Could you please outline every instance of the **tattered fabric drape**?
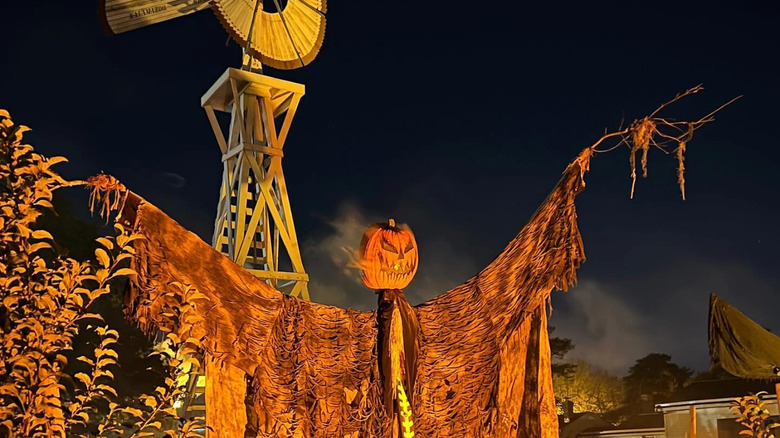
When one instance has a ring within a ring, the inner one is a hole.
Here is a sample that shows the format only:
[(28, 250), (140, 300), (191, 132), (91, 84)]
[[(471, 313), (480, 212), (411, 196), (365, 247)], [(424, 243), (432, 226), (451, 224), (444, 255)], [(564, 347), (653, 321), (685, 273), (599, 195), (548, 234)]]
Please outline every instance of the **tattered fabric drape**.
[(757, 323), (753, 321), (727, 302), (712, 294), (710, 298), (709, 323), (709, 342), (710, 354), (713, 362), (722, 366), (724, 370), (735, 376), (750, 379), (760, 379), (777, 380), (780, 375), (780, 337), (770, 332)]
[[(129, 191), (119, 220), (146, 238), (136, 241), (133, 265), (138, 274), (126, 303), (129, 315), (150, 331), (163, 322), (158, 312), (169, 293), (177, 293), (172, 282), (192, 286), (206, 297), (196, 302), (196, 319), (191, 335), (203, 339), (202, 349), (213, 359), (238, 368), (250, 377), (251, 385), (247, 431), (256, 437), (342, 437), (391, 438), (392, 426), (384, 405), (377, 312), (356, 311), (305, 301), (283, 295), (208, 246), (153, 205)], [(415, 336), (419, 347), (413, 386), (408, 388), (416, 437), (557, 437), (558, 431), (553, 392), (545, 305), (553, 288), (566, 290), (575, 280), (576, 270), (585, 257), (577, 225), (574, 198), (584, 188), (583, 175), (588, 169), (590, 154), (588, 149), (565, 170), (561, 180), (526, 225), (493, 262), (466, 283), (411, 309), (419, 325)], [(238, 436), (239, 431), (221, 430), (217, 436)], [(229, 421), (216, 426), (230, 428)]]

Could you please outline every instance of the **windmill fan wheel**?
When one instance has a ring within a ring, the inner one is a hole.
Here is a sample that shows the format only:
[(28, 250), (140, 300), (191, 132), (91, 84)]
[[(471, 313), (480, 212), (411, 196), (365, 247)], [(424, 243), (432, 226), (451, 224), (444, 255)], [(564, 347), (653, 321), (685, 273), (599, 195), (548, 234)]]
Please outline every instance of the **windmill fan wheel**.
[[(280, 11), (266, 11), (263, 0), (210, 0), (211, 6), (217, 17), (234, 40), (247, 48), (247, 39), (251, 30), (251, 38), (248, 53), (264, 64), (277, 69), (294, 69), (307, 65), (316, 57), (323, 43), (325, 27), (326, 0), (266, 0), (266, 3), (281, 5)], [(259, 10), (255, 12), (255, 1)], [(253, 15), (255, 19), (252, 26)]]

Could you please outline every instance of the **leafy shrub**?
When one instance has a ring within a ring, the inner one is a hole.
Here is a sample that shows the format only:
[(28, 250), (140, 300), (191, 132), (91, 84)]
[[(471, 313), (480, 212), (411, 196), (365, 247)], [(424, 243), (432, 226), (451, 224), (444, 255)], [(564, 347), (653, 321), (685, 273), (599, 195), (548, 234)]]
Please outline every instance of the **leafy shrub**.
[[(0, 437), (96, 437), (199, 436), (203, 419), (182, 419), (173, 406), (184, 397), (188, 373), (198, 371), (197, 340), (180, 338), (173, 324), (152, 353), (161, 357), (167, 376), (163, 385), (157, 387), (153, 393), (142, 395), (138, 406), (119, 405), (112, 383), (119, 358), (113, 347), (118, 341), (118, 332), (105, 325), (101, 316), (89, 311), (97, 299), (109, 293), (112, 280), (135, 275), (127, 265), (133, 254), (132, 241), (141, 238), (117, 225), (117, 237), (100, 237), (95, 252), (96, 262), (80, 261), (56, 253), (51, 234), (44, 229), (34, 229), (35, 223), (45, 209), (51, 208), (52, 193), (56, 190), (82, 183), (65, 181), (51, 167), (66, 160), (61, 157), (47, 158), (35, 152), (32, 146), (21, 143), (27, 127), (15, 124), (6, 110), (0, 110)], [(88, 372), (78, 372), (71, 376), (65, 373), (67, 362), (66, 353), (73, 350), (74, 338), (81, 332), (94, 338), (96, 347), (91, 356), (81, 356), (75, 359), (88, 367)], [(175, 312), (187, 314), (188, 303), (180, 303)]]
[(769, 410), (764, 407), (768, 401), (761, 400), (761, 396), (767, 394), (764, 390), (754, 395), (749, 395), (735, 399), (731, 408), (739, 417), (735, 420), (746, 428), (740, 432), (740, 435), (746, 435), (758, 438), (774, 438), (773, 429), (780, 425), (770, 420)]

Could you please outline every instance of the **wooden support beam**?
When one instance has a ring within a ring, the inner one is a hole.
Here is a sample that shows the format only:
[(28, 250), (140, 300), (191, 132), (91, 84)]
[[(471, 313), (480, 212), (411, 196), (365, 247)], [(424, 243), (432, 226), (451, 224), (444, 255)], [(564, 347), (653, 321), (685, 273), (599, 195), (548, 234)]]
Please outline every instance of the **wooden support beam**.
[(243, 266), (248, 256), (251, 242), (254, 240), (255, 234), (250, 230), (257, 230), (258, 225), (260, 224), (260, 220), (266, 210), (266, 204), (263, 202), (258, 202), (256, 207), (251, 214), (251, 217), (247, 227), (248, 232), (244, 233), (243, 238), (238, 247), (237, 253), (235, 257), (235, 261), (239, 266)]
[(279, 149), (282, 149), (289, 133), (290, 127), (298, 106), (301, 96), (293, 96), (292, 101), (286, 114), (285, 115), (282, 127), (279, 136), (278, 140), (279, 145)]
[(278, 117), (286, 111), (287, 111), (294, 97), (297, 96), (300, 100), (300, 96), (292, 93), (288, 93), (286, 94), (280, 94), (279, 96), (275, 96), (272, 101), (274, 109), (274, 118)]
[[(276, 249), (274, 246), (274, 241), (270, 238), (271, 234), (271, 224), (269, 220), (269, 214), (267, 209), (263, 209), (262, 226), (262, 231), (264, 238), (262, 243), (269, 271), (276, 271), (278, 265), (276, 262)], [(277, 236), (278, 234), (278, 230), (274, 230)]]
[(236, 121), (235, 125), (238, 130), (238, 135), (236, 143), (237, 144), (243, 139), (247, 138), (245, 127), (244, 116), (245, 107), (244, 104), (244, 96), (240, 94), (235, 80), (231, 79), (230, 83), (234, 98), (234, 109), (231, 113), (235, 115)]
[(252, 269), (246, 269), (250, 272), (255, 275), (259, 278), (268, 279), (285, 280), (308, 281), (309, 279), (308, 274), (302, 273), (281, 272), (277, 271), (258, 270)]
[(277, 156), (284, 157), (283, 151), (273, 148), (257, 144), (249, 143), (240, 143), (239, 146), (232, 149), (221, 157), (223, 162), (233, 157), (239, 153), (248, 151), (253, 152), (258, 152), (267, 155)]
[(273, 109), (269, 98), (264, 97), (259, 100), (263, 101), (261, 103), (264, 108), (263, 113), (262, 111), (264, 125), (267, 131), (266, 134), (268, 138), (268, 142), (270, 147), (278, 149), (282, 149), (279, 145), (277, 135), (275, 123), (273, 116)]
[(254, 114), (256, 115), (254, 120), (255, 124), (255, 129), (256, 135), (254, 141), (259, 143), (263, 143), (266, 141), (265, 137), (263, 124), (262, 117), (259, 100), (256, 95), (252, 100), (252, 105), (254, 109)]
[(257, 119), (257, 115), (255, 113), (255, 107), (254, 103), (257, 99), (257, 97), (252, 95), (248, 95), (244, 94), (242, 98), (244, 102), (245, 114), (245, 136), (242, 143), (247, 142), (253, 142), (255, 137), (254, 133), (256, 124), (255, 121)]
[(780, 412), (780, 383), (776, 383), (775, 385), (776, 399), (778, 411), (779, 414)]
[[(239, 166), (239, 176), (237, 181), (238, 185), (238, 194), (236, 206), (236, 238), (240, 239), (245, 235), (246, 215), (246, 211), (248, 199), (248, 188), (249, 184), (248, 180), (250, 169), (249, 163), (250, 159), (246, 154), (240, 154), (238, 160), (237, 166)], [(238, 252), (235, 252), (230, 255), (235, 261), (239, 256)]]
[(208, 106), (204, 106), (208, 118), (218, 144), (223, 154), (227, 153), (227, 144), (223, 133), (220, 127), (214, 111), (212, 107), (207, 105)]

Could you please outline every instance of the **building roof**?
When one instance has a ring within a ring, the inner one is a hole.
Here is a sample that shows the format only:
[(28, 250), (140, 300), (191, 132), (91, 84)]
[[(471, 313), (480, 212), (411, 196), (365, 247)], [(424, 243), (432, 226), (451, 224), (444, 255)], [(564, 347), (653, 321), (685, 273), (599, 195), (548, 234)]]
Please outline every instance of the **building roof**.
[(586, 415), (591, 416), (598, 416), (597, 414), (589, 412), (580, 412), (576, 413), (573, 413), (570, 418), (566, 421), (566, 415), (558, 415), (559, 425), (562, 427), (573, 422)]
[(582, 435), (611, 435), (620, 432), (633, 432), (643, 430), (664, 430), (664, 418), (662, 413), (652, 413), (650, 414), (641, 414), (632, 416), (618, 426), (594, 427), (589, 428), (580, 433)]
[(620, 429), (641, 429), (660, 428), (664, 428), (664, 417), (662, 413), (653, 413), (649, 414), (641, 414), (630, 417), (616, 428)]
[(572, 438), (576, 437), (581, 433), (586, 430), (598, 429), (599, 430), (607, 428), (611, 426), (611, 424), (599, 415), (591, 412), (584, 412), (580, 413), (576, 413), (572, 415), (569, 422), (564, 422), (564, 416), (559, 416), (560, 426), (560, 438)]
[(750, 394), (755, 394), (761, 391), (765, 391), (771, 394), (775, 394), (775, 382), (734, 378), (725, 380), (713, 380), (693, 382), (683, 388), (669, 400), (669, 403), (706, 400), (741, 397)]

